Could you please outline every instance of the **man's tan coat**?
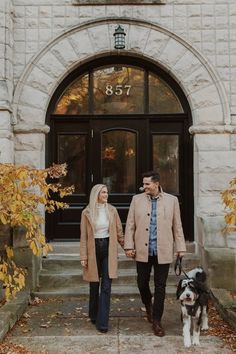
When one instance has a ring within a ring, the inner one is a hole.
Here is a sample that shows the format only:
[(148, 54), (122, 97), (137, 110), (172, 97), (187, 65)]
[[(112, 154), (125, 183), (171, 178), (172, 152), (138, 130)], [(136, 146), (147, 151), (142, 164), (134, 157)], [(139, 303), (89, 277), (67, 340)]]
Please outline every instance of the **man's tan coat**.
[[(80, 259), (88, 261), (88, 267), (84, 268), (83, 279), (90, 282), (95, 282), (99, 281), (98, 271), (97, 267), (95, 245), (94, 230), (90, 216), (88, 208), (85, 208), (82, 213), (81, 222), (81, 228), (80, 251)], [(121, 222), (116, 208), (109, 204), (108, 203), (109, 219), (109, 258), (108, 263), (109, 275), (110, 279), (117, 278), (118, 254), (118, 241), (123, 247), (124, 239)]]
[[(158, 261), (161, 265), (173, 262), (173, 256), (174, 252), (186, 251), (186, 247), (181, 222), (179, 205), (177, 197), (161, 192), (159, 195), (157, 202), (157, 253)], [(151, 202), (150, 197), (145, 194), (147, 193), (143, 193), (134, 196), (131, 203), (126, 224), (124, 249), (136, 249), (136, 261), (144, 262), (148, 262), (149, 242), (149, 233), (151, 210)]]

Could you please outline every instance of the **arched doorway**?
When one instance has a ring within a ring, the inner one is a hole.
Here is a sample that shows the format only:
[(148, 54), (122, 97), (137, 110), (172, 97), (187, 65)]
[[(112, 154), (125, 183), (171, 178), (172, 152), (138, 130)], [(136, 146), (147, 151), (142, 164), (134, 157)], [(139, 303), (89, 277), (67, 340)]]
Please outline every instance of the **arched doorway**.
[(161, 175), (161, 181), (164, 191), (175, 195), (179, 198), (184, 229), (187, 240), (193, 240), (193, 189), (192, 142), (188, 129), (191, 125), (191, 112), (185, 96), (176, 82), (165, 72), (151, 63), (136, 58), (111, 56), (95, 60), (82, 66), (68, 76), (57, 89), (50, 103), (47, 114), (47, 122), (50, 127), (47, 144), (47, 164), (67, 162), (68, 166), (68, 174), (63, 183), (68, 185), (75, 184), (75, 193), (66, 199), (70, 207), (47, 217), (46, 232), (48, 240), (64, 240), (79, 239), (79, 223), (82, 210), (88, 202), (89, 191), (94, 183), (106, 183), (110, 190), (109, 201), (117, 207), (123, 223), (125, 223), (129, 205), (133, 194), (137, 193), (142, 182), (141, 173), (151, 169), (157, 169)]

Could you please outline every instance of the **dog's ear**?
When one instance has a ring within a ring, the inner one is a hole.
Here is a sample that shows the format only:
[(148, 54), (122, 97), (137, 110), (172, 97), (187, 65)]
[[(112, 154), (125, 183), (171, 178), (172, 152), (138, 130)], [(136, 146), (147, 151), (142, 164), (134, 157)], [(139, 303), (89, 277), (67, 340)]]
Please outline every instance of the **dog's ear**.
[(178, 300), (181, 294), (182, 290), (182, 280), (180, 280), (177, 287), (176, 294), (176, 299)]

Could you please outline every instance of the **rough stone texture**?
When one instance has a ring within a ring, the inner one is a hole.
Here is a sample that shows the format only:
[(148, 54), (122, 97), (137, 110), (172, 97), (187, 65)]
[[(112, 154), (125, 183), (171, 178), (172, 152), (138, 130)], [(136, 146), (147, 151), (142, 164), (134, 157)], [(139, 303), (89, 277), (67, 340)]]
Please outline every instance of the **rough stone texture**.
[(27, 308), (29, 301), (29, 294), (26, 292), (22, 292), (18, 294), (16, 298), (7, 303), (3, 306), (0, 309), (0, 341), (2, 341), (5, 336), (8, 332), (15, 324), (20, 318)]
[(233, 304), (232, 299), (229, 295), (229, 292), (224, 289), (214, 289), (216, 288), (212, 289), (212, 298), (215, 306), (222, 318), (224, 318), (227, 322), (231, 324), (231, 326), (235, 328), (236, 331), (236, 313), (233, 309), (233, 306), (235, 310), (235, 304)]
[(10, 134), (6, 139), (4, 136), (1, 136), (1, 130), (5, 133), (11, 131), (10, 123), (11, 119), (11, 107), (13, 95), (13, 38), (12, 40), (13, 33), (12, 10), (12, 1), (2, 0), (0, 10), (0, 121), (0, 162), (13, 162), (14, 160), (13, 145)]
[(0, 251), (4, 250), (5, 249), (5, 245), (10, 245), (11, 241), (11, 239), (10, 230), (8, 226), (4, 225), (0, 225), (0, 240), (1, 238), (0, 247)]
[(235, 254), (234, 250), (227, 248), (218, 248), (214, 247), (210, 248), (205, 247), (205, 255), (207, 263), (210, 265), (209, 270), (210, 277), (209, 278), (209, 283), (210, 287), (218, 288), (222, 288), (230, 290), (236, 291), (236, 261)]
[(14, 146), (11, 137), (7, 138), (1, 137), (0, 140), (0, 162), (3, 163), (13, 163), (14, 159)]
[[(27, 268), (26, 281), (26, 285), (25, 290), (31, 291), (35, 291), (37, 289), (38, 285), (38, 274), (40, 267), (41, 261), (40, 257), (37, 257), (33, 255), (31, 250), (27, 247), (19, 247), (18, 248), (16, 243), (15, 245), (14, 252), (14, 258), (16, 262), (17, 265), (23, 268)], [(22, 246), (23, 246), (23, 241), (21, 245)], [(17, 239), (16, 242), (17, 243)]]
[(30, 134), (18, 134), (16, 135), (15, 144), (15, 149), (19, 151), (23, 151), (27, 150), (31, 151), (36, 150), (42, 151), (44, 147), (45, 139), (45, 135), (43, 134), (32, 134), (28, 133)]

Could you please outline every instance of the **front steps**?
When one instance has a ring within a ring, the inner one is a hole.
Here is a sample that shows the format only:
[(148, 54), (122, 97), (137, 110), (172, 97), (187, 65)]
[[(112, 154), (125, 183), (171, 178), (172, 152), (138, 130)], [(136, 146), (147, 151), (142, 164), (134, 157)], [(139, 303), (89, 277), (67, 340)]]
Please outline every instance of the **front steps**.
[[(80, 258), (78, 254), (78, 249), (76, 246), (76, 253), (74, 252), (75, 248), (71, 245), (65, 246), (61, 245), (54, 248), (54, 252), (42, 259), (42, 268), (39, 275), (39, 286), (34, 295), (40, 297), (74, 296), (84, 295), (88, 295), (89, 288), (87, 282), (83, 281), (82, 274), (82, 268), (80, 262)], [(113, 280), (112, 285), (112, 294), (119, 296), (126, 295), (133, 296), (138, 294), (138, 289), (136, 283), (136, 271), (135, 262), (125, 256), (123, 250), (119, 250), (118, 273), (118, 278)], [(175, 296), (176, 286), (180, 278), (174, 274), (173, 265), (171, 266), (169, 274), (167, 288), (167, 294)], [(196, 254), (189, 252), (184, 258), (183, 265), (184, 271), (189, 270), (199, 265), (199, 258)], [(68, 253), (72, 251), (75, 253)]]

